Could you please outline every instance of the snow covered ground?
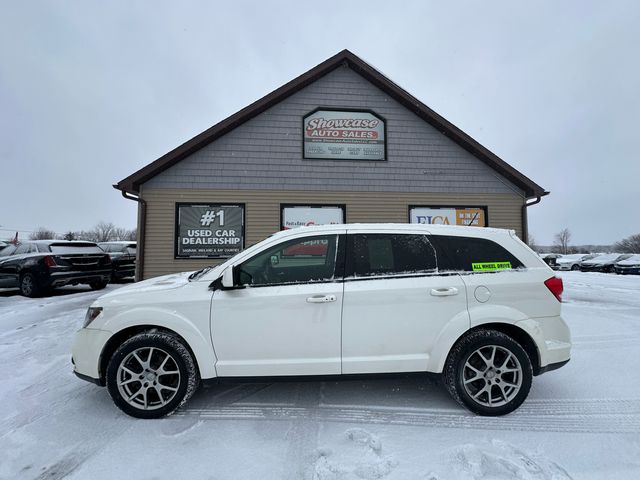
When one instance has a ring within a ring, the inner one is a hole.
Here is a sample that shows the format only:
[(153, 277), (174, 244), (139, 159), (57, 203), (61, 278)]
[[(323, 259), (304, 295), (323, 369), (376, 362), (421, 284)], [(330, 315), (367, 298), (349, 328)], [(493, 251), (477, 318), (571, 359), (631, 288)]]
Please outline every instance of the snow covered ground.
[(73, 334), (80, 326), (87, 306), (100, 294), (78, 287), (67, 288), (51, 298), (26, 299), (9, 290), (0, 293), (0, 479), (111, 479), (115, 478), (264, 479), (425, 479), (640, 479), (640, 277), (569, 272), (561, 274), (565, 281), (564, 313), (574, 336), (573, 359), (565, 368), (535, 378), (530, 397), (518, 411), (504, 418), (479, 418), (458, 407), (433, 380), (402, 377), (365, 381), (226, 385), (200, 390), (185, 409), (166, 419), (151, 421), (135, 420), (118, 412), (105, 389), (77, 380), (71, 371), (70, 350)]

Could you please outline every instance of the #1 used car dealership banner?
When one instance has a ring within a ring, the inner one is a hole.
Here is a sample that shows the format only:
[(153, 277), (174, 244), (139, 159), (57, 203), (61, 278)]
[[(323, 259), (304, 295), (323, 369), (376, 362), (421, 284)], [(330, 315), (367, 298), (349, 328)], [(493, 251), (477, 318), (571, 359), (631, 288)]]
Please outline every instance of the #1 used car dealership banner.
[(306, 116), (303, 121), (304, 137), (304, 158), (315, 159), (385, 160), (385, 124), (383, 120), (372, 113), (367, 111), (331, 110), (318, 110)]
[(476, 207), (448, 207), (438, 208), (416, 207), (410, 210), (410, 223), (429, 224), (460, 225), (486, 227), (486, 220), (485, 209)]
[(232, 256), (241, 251), (244, 245), (244, 205), (203, 204), (187, 204), (181, 203), (176, 205), (176, 235), (175, 258), (224, 258)]

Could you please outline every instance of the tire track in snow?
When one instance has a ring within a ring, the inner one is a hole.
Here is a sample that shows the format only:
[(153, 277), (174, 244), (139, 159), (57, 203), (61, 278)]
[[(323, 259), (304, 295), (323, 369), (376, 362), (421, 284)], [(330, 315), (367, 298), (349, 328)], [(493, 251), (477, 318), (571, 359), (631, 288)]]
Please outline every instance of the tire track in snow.
[(327, 405), (315, 407), (294, 406), (290, 407), (264, 405), (260, 406), (238, 406), (203, 408), (199, 409), (189, 408), (176, 412), (175, 416), (196, 415), (205, 420), (262, 420), (279, 421), (304, 420), (368, 424), (383, 424), (428, 427), (455, 428), (473, 428), (485, 430), (535, 431), (590, 433), (640, 433), (640, 400), (596, 399), (584, 400), (531, 401), (526, 403), (517, 411), (505, 417), (483, 417), (453, 410), (431, 409), (401, 409), (386, 407), (374, 407)]

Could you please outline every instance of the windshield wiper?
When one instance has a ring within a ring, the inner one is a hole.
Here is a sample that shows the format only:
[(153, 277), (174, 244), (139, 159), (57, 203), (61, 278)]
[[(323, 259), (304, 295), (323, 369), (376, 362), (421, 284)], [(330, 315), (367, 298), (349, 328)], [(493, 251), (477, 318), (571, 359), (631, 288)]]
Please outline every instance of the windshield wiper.
[(193, 273), (189, 275), (188, 280), (191, 281), (196, 279), (200, 277), (205, 274), (213, 268), (215, 268), (212, 266), (208, 266), (204, 268)]

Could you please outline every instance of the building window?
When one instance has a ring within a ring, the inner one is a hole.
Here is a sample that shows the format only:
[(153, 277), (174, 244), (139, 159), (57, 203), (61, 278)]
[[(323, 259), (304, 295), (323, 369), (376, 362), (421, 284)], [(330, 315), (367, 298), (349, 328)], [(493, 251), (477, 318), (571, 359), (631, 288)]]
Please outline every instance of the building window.
[(281, 229), (284, 230), (303, 226), (337, 224), (343, 224), (346, 220), (346, 209), (344, 205), (297, 205), (281, 204)]

